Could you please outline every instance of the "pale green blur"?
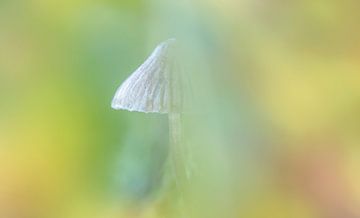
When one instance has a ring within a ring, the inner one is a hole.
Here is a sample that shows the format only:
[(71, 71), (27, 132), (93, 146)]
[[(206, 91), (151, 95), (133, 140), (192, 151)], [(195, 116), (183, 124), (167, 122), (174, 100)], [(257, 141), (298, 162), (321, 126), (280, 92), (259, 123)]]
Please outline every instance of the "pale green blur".
[[(241, 0), (187, 0), (183, 1), (147, 0), (1, 0), (0, 8), (0, 217), (73, 218), (160, 218), (181, 217), (184, 212), (193, 218), (290, 218), (314, 218), (358, 216), (360, 212), (360, 55), (359, 2), (351, 0), (301, 0), (295, 1), (275, 0), (263, 1)], [(166, 115), (111, 110), (110, 104), (116, 89), (145, 59), (159, 42), (172, 37), (178, 38), (184, 73), (188, 75), (191, 85), (189, 107), (183, 117), (184, 142), (190, 150), (187, 157), (194, 174), (183, 192), (186, 207), (178, 207), (179, 194), (175, 191), (167, 158), (168, 150), (168, 131)]]

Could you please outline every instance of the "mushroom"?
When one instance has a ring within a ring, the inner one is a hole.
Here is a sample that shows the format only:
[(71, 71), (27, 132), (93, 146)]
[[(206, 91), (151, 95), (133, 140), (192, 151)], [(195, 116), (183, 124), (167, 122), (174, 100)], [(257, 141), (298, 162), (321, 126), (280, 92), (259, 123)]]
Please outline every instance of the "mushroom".
[(159, 44), (152, 53), (140, 67), (127, 78), (117, 90), (112, 101), (112, 108), (118, 110), (124, 110), (148, 113), (159, 113), (168, 115), (169, 127), (170, 151), (170, 159), (174, 168), (175, 179), (178, 184), (180, 174), (184, 172), (185, 165), (183, 156), (184, 150), (181, 145), (181, 113), (183, 106), (182, 83), (182, 75), (180, 75), (175, 53), (175, 48), (176, 40), (172, 38), (165, 41)]

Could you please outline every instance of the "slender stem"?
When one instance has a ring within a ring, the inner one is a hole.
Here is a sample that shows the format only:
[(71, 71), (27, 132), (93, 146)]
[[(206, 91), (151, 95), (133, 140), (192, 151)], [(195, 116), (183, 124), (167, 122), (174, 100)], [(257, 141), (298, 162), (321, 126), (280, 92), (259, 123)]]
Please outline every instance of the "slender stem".
[(169, 125), (170, 145), (170, 149), (169, 156), (173, 170), (174, 175), (176, 184), (176, 189), (178, 190), (179, 194), (180, 211), (181, 217), (187, 218), (191, 217), (189, 213), (189, 205), (186, 204), (184, 197), (184, 187), (186, 180), (186, 166), (185, 151), (184, 146), (182, 143), (181, 115), (180, 113), (179, 113), (169, 113)]
[[(183, 141), (182, 122), (182, 115), (179, 113), (169, 113), (168, 117), (169, 119), (169, 124), (170, 146), (170, 150), (169, 152), (170, 160), (173, 166), (175, 175), (177, 180), (180, 180), (184, 182), (189, 182), (193, 172), (193, 165), (191, 151), (186, 145)], [(181, 181), (177, 181), (178, 184)]]
[(169, 155), (170, 153), (170, 160), (172, 163), (173, 168), (175, 176), (176, 182), (179, 183), (181, 178), (180, 179), (183, 169), (184, 165), (183, 160), (183, 155), (181, 143), (182, 138), (181, 121), (181, 114), (179, 113), (169, 113), (168, 118), (169, 118), (169, 122), (170, 150)]

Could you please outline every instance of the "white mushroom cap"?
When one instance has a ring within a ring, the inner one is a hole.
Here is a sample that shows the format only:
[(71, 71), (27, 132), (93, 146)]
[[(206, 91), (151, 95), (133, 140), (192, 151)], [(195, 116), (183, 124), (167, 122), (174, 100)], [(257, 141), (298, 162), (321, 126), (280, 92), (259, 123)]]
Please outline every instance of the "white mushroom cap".
[(161, 113), (179, 112), (182, 103), (181, 88), (181, 79), (176, 64), (174, 50), (175, 39), (168, 39), (157, 46), (153, 52), (143, 64), (132, 74), (127, 78), (117, 90), (112, 101), (112, 108), (117, 109), (122, 109), (131, 111)]

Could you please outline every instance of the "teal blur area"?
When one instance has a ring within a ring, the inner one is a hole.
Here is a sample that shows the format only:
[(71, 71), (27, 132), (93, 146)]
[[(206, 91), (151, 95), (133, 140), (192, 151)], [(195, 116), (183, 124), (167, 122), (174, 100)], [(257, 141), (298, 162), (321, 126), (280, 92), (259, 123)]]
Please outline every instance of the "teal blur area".
[[(329, 218), (360, 217), (360, 124), (360, 55), (359, 2), (351, 0), (300, 0), (296, 1), (274, 0), (263, 1), (211, 0), (184, 1), (144, 0), (1, 0), (0, 5), (0, 217), (73, 218), (156, 218), (184, 217), (184, 210), (194, 218), (241, 218)], [(193, 176), (182, 194), (188, 209), (179, 207), (179, 194), (173, 188), (172, 170), (168, 163), (169, 145), (168, 116), (163, 114), (149, 114), (111, 109), (111, 101), (117, 88), (148, 56), (160, 42), (173, 37), (177, 38), (183, 71), (189, 79), (187, 109), (183, 116), (184, 143), (189, 150), (186, 154), (187, 163), (192, 169)]]

